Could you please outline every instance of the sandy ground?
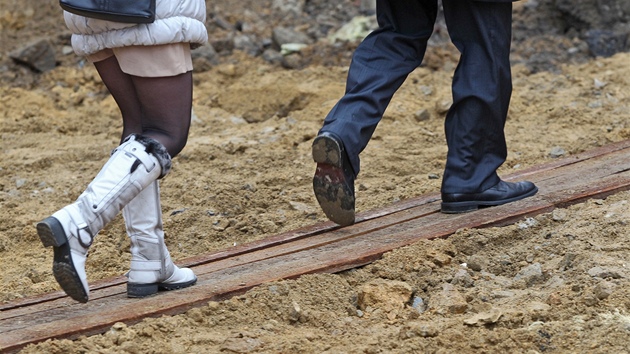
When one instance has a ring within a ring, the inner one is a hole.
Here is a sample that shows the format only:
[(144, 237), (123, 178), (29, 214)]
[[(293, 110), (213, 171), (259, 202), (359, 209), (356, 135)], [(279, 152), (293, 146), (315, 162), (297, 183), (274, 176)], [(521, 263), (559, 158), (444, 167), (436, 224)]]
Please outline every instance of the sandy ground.
[[(339, 274), (314, 275), (263, 285), (230, 300), (213, 302), (180, 315), (149, 319), (129, 327), (119, 323), (106, 333), (76, 340), (55, 340), (24, 348), (23, 353), (299, 353), (459, 352), (568, 353), (630, 353), (630, 194), (625, 192), (604, 199), (590, 201), (500, 228), (462, 230), (445, 240), (426, 241), (393, 251), (371, 265)], [(313, 65), (290, 71), (244, 54), (234, 54), (231, 59), (195, 75), (194, 116), (188, 146), (174, 161), (173, 172), (161, 183), (167, 244), (175, 260), (211, 252), (326, 220), (313, 195), (310, 182), (314, 168), (309, 148), (324, 116), (342, 94), (347, 67)], [(0, 83), (0, 267), (2, 274), (0, 301), (6, 302), (59, 289), (50, 271), (52, 253), (40, 245), (34, 224), (75, 199), (98, 171), (118, 141), (121, 127), (118, 109), (91, 66), (63, 65), (40, 75), (28, 85)], [(514, 64), (514, 94), (506, 128), (509, 156), (500, 173), (504, 174), (614, 142), (630, 138), (630, 53), (578, 64), (560, 65), (557, 70), (534, 73), (523, 65)], [(444, 103), (450, 101), (450, 79), (454, 65), (451, 55), (443, 55), (443, 69), (417, 68), (397, 94), (362, 157), (363, 170), (357, 181), (357, 212), (380, 208), (402, 199), (438, 191), (446, 152), (443, 133)], [(89, 256), (87, 271), (90, 282), (125, 273), (131, 255), (121, 216), (99, 234)], [(14, 28), (4, 13), (3, 30)], [(70, 53), (60, 63), (74, 62)], [(260, 122), (248, 123), (250, 117), (260, 117)]]

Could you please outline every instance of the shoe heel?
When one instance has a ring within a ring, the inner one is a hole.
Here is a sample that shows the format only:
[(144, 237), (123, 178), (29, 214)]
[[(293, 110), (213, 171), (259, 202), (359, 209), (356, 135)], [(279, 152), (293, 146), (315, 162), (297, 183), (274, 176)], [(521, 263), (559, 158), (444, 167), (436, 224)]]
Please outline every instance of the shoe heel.
[(65, 233), (62, 226), (59, 221), (55, 218), (51, 216), (45, 219), (37, 224), (37, 232), (40, 239), (42, 243), (45, 247), (59, 247), (66, 243), (67, 239)]
[(158, 293), (158, 284), (156, 283), (151, 284), (147, 284), (127, 283), (127, 296), (131, 298), (140, 298), (152, 295)]
[(447, 214), (458, 214), (470, 212), (475, 211), (479, 208), (477, 204), (461, 203), (462, 204), (455, 203), (449, 204), (451, 203), (442, 203), (441, 206), (441, 212)]
[(312, 154), (314, 162), (328, 164), (337, 167), (341, 167), (341, 158), (342, 160), (341, 152), (342, 148), (335, 140), (329, 137), (325, 136), (318, 136), (314, 141), (312, 147)]

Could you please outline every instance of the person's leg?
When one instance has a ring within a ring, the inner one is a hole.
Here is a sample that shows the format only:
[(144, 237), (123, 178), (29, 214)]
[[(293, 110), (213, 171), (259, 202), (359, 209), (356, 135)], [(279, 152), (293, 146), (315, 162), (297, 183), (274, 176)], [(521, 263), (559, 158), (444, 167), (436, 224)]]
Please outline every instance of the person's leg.
[(510, 62), (509, 60), (511, 41), (512, 3), (504, 3), (450, 0), (443, 0), (446, 21), (452, 41), (462, 54), (453, 79), (453, 104), (447, 115), (445, 125), (448, 153), (442, 184), (442, 213), (459, 213), (475, 210), (479, 207), (499, 205), (518, 200), (535, 194), (538, 190), (533, 183), (525, 181), (516, 183), (502, 182), (496, 171), (504, 162), (507, 156), (507, 150), (504, 131), (512, 89)]
[(360, 169), (359, 155), (367, 145), (377, 125), (380, 121), (392, 97), (405, 80), (409, 73), (420, 65), (424, 56), (427, 42), (432, 33), (437, 12), (437, 0), (377, 0), (377, 16), (379, 28), (366, 37), (356, 50), (350, 66), (346, 84), (346, 92), (327, 116), (322, 127), (313, 143), (313, 158), (317, 165), (313, 183), (314, 192), (320, 206), (329, 219), (342, 226), (354, 223), (355, 213), (354, 180)]
[[(124, 51), (118, 50), (117, 54), (122, 56), (126, 69), (136, 75), (124, 73), (119, 63), (95, 63), (103, 80), (120, 107), (124, 123), (123, 135), (140, 131), (143, 136), (151, 137), (164, 145), (171, 156), (177, 155), (183, 148), (187, 140), (192, 108), (192, 71), (174, 75), (170, 71), (176, 71), (185, 66), (176, 63), (182, 59), (177, 48), (161, 46), (153, 48), (131, 48)], [(173, 264), (164, 240), (164, 233), (162, 227), (162, 214), (159, 191), (159, 181), (154, 181), (124, 207), (123, 212), (127, 232), (131, 240), (132, 267), (128, 273), (127, 294), (131, 297), (144, 297), (155, 293), (159, 290), (171, 290), (186, 287), (194, 284), (197, 278), (189, 268), (180, 268)], [(145, 72), (138, 72), (134, 64), (140, 58), (159, 54), (165, 58), (162, 62), (152, 60), (152, 71), (171, 76), (146, 77), (137, 76)], [(170, 69), (171, 61), (175, 67)], [(184, 51), (183, 55), (190, 54)]]
[[(132, 253), (136, 250), (134, 267), (135, 281), (131, 285), (130, 296), (143, 296), (151, 294), (154, 287), (170, 290), (195, 284), (196, 278), (190, 269), (176, 267), (172, 264), (161, 235), (161, 216), (157, 180), (170, 172), (171, 156), (179, 153), (185, 144), (190, 122), (192, 98), (192, 72), (170, 77), (140, 78), (124, 73), (114, 55), (94, 63), (105, 84), (118, 104), (123, 116), (124, 125), (123, 140), (120, 146), (113, 151), (109, 160), (76, 202), (61, 209), (37, 225), (38, 234), (45, 247), (54, 247), (53, 273), (64, 291), (74, 299), (81, 302), (87, 302), (89, 294), (85, 266), (88, 250), (96, 234), (124, 208), (128, 209), (126, 215), (128, 230), (133, 230), (132, 241)], [(160, 259), (148, 259), (155, 254), (160, 255)], [(155, 269), (156, 263), (160, 263), (160, 269)], [(142, 284), (148, 280), (152, 284)]]
[(54, 248), (53, 272), (56, 279), (64, 291), (74, 299), (80, 302), (87, 302), (89, 295), (85, 266), (88, 250), (98, 232), (114, 218), (120, 210), (139, 194), (142, 190), (167, 174), (171, 167), (171, 159), (165, 148), (156, 140), (133, 133), (116, 149), (101, 170), (75, 202), (63, 208), (37, 224), (37, 232), (44, 246)]
[(143, 113), (132, 78), (129, 74), (124, 73), (121, 69), (117, 59), (114, 55), (104, 60), (95, 62), (94, 65), (103, 82), (119, 107), (123, 120), (123, 129), (121, 141), (131, 134), (142, 134)]
[(154, 181), (124, 207), (123, 212), (127, 232), (131, 242), (131, 258), (130, 271), (125, 275), (128, 277), (127, 288), (128, 297), (143, 297), (154, 294), (161, 290), (173, 290), (187, 287), (196, 283), (197, 279), (193, 271), (188, 268), (180, 268), (173, 263), (165, 243), (162, 221), (162, 213), (160, 200), (159, 181)]
[(394, 94), (399, 88), (409, 74), (421, 64), (426, 50), (427, 41), (432, 34), (437, 13), (437, 0), (377, 0), (377, 16), (379, 28), (367, 36), (354, 52), (347, 78), (345, 94), (328, 114), (320, 131), (332, 133), (339, 137), (346, 150), (355, 175), (359, 173), (360, 168), (359, 155), (367, 145)]
[(165, 146), (171, 157), (175, 157), (185, 146), (187, 139), (190, 125), (192, 105), (192, 71), (173, 76), (157, 77), (140, 77), (127, 74), (122, 71), (115, 56), (96, 63), (95, 66), (106, 86), (119, 106), (123, 119), (123, 130), (122, 139), (133, 133), (140, 134), (155, 139)]
[(161, 142), (167, 149), (173, 158), (185, 147), (187, 141), (191, 119), (193, 86), (192, 77), (192, 71), (174, 76), (148, 78), (134, 76), (132, 78), (136, 91), (137, 96), (143, 111), (142, 134)]
[(445, 130), (448, 148), (449, 148), (442, 186), (442, 193), (473, 193), (482, 191), (496, 185), (500, 180), (495, 170), (505, 162), (507, 151), (504, 130), (512, 89), (510, 64), (509, 60), (511, 41), (512, 3), (499, 3), (453, 0), (443, 0), (446, 23), (453, 43), (462, 54), (453, 78), (453, 104), (446, 117)]

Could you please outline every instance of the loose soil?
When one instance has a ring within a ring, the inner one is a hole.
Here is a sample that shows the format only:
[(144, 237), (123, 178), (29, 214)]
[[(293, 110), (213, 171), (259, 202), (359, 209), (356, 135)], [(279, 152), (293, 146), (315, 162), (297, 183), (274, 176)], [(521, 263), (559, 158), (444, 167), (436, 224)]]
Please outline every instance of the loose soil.
[[(630, 353), (630, 193), (623, 192), (604, 199), (589, 201), (500, 228), (460, 230), (447, 239), (422, 242), (387, 253), (371, 265), (338, 274), (307, 275), (297, 279), (264, 284), (230, 300), (209, 303), (180, 315), (147, 319), (132, 326), (117, 323), (107, 333), (73, 340), (51, 340), (24, 348), (23, 353), (367, 353), (452, 352), (519, 353)], [(236, 49), (195, 73), (194, 114), (188, 145), (174, 161), (172, 173), (161, 182), (166, 242), (174, 260), (212, 252), (326, 220), (311, 191), (311, 178), (315, 167), (310, 154), (310, 145), (325, 116), (343, 92), (349, 56), (354, 44), (311, 47), (292, 70)], [(0, 28), (2, 43), (0, 98), (0, 268), (2, 272), (0, 299), (3, 303), (60, 289), (51, 274), (52, 251), (41, 247), (34, 224), (75, 199), (104, 163), (120, 138), (121, 120), (116, 105), (93, 68), (67, 51), (68, 35), (55, 2), (0, 0)], [(566, 60), (565, 48), (540, 44), (576, 42), (569, 37), (521, 37), (514, 49), (514, 92), (506, 128), (509, 156), (499, 172), (503, 175), (630, 137), (630, 53), (620, 53), (608, 58)], [(450, 81), (457, 57), (449, 45), (430, 47), (426, 65), (414, 71), (394, 98), (362, 158), (362, 172), (357, 181), (357, 212), (384, 207), (400, 200), (438, 191), (446, 153), (443, 123), (450, 96)], [(97, 236), (86, 267), (90, 282), (126, 273), (131, 255), (121, 215)], [(50, 38), (58, 54), (56, 69), (39, 74), (8, 59), (8, 52), (40, 37)], [(243, 4), (218, 0), (207, 7), (229, 21), (238, 22)], [(529, 19), (526, 4), (515, 5), (515, 28), (523, 28)], [(271, 1), (249, 2), (250, 11), (264, 13)], [(529, 54), (537, 48), (546, 49), (546, 66)]]

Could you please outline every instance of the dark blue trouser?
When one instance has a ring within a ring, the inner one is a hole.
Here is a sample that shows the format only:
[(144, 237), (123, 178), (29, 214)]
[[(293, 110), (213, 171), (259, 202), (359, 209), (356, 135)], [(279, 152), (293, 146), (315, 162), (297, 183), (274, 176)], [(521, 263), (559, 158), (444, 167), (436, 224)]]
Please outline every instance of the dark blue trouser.
[[(451, 40), (462, 54), (452, 82), (453, 104), (446, 117), (445, 130), (448, 152), (442, 184), (442, 193), (469, 193), (480, 192), (495, 185), (500, 180), (495, 170), (503, 164), (507, 156), (504, 128), (512, 89), (509, 57), (511, 40), (512, 2), (487, 2), (464, 0), (443, 0), (444, 13)], [(438, 9), (437, 0), (377, 0), (377, 16), (379, 28), (366, 37), (354, 53), (347, 79), (345, 94), (329, 113), (320, 132), (332, 132), (341, 138), (355, 173), (360, 171), (359, 154), (367, 145), (392, 97), (410, 73), (421, 64), (427, 47), (427, 42), (432, 33)]]

